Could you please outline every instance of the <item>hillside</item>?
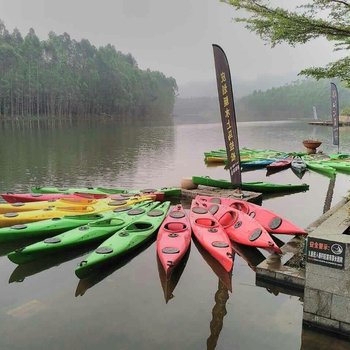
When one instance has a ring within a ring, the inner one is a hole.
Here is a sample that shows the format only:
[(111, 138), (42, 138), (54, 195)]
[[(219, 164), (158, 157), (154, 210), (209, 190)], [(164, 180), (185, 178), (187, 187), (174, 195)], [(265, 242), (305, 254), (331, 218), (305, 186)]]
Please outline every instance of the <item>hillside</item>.
[[(239, 98), (235, 97), (235, 106), (238, 121), (262, 121), (313, 118), (313, 106), (316, 106), (319, 118), (327, 120), (330, 119), (330, 80), (324, 80), (318, 81), (312, 80), (299, 80), (280, 87), (271, 88), (265, 91), (255, 91), (247, 96)], [(174, 120), (178, 123), (201, 123), (220, 122), (220, 117), (219, 106), (217, 97), (178, 98), (176, 100), (174, 110)], [(340, 110), (348, 109), (350, 102), (350, 90), (341, 86), (340, 82), (334, 81), (338, 85)]]

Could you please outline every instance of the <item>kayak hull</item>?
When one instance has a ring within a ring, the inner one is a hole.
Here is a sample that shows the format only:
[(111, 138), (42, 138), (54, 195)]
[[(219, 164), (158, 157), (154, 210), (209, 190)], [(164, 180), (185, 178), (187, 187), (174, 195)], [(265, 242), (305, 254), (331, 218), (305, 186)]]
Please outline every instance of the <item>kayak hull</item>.
[(158, 204), (157, 202), (151, 202), (144, 204), (138, 204), (132, 207), (124, 207), (125, 211), (118, 210), (117, 212), (111, 212), (101, 219), (93, 221), (87, 224), (65, 232), (59, 235), (52, 237), (17, 250), (8, 254), (8, 258), (14, 263), (21, 264), (46, 255), (52, 254), (73, 248), (100, 241), (106, 239), (115, 232), (123, 228), (127, 225), (136, 220), (141, 215), (150, 210)]
[(201, 206), (199, 202), (193, 200), (191, 204), (190, 215), (190, 220), (193, 233), (200, 244), (210, 255), (220, 263), (227, 272), (231, 271), (233, 267), (233, 263), (232, 246), (230, 240), (222, 227), (216, 219), (208, 210)]
[(140, 217), (132, 223), (120, 230), (115, 232), (112, 236), (103, 242), (97, 249), (81, 262), (75, 272), (78, 278), (83, 278), (90, 274), (95, 268), (108, 263), (121, 256), (149, 240), (155, 233), (164, 219), (170, 206), (170, 202), (166, 201)]
[(173, 271), (183, 258), (190, 246), (191, 240), (191, 224), (181, 204), (175, 206), (173, 210), (166, 217), (158, 231), (156, 247), (157, 249), (157, 254), (167, 277), (169, 277)]
[[(309, 190), (309, 185), (305, 184), (279, 184), (264, 182), (242, 182), (241, 187), (243, 190), (260, 192), (263, 193), (293, 192), (304, 191)], [(191, 181), (195, 184), (216, 187), (226, 189), (230, 189), (237, 188), (237, 186), (232, 185), (232, 183), (227, 180), (219, 179), (221, 180), (214, 179), (204, 176), (193, 176)]]
[(279, 247), (274, 242), (269, 234), (259, 222), (244, 212), (225, 205), (207, 202), (200, 202), (202, 206), (208, 210), (218, 221), (223, 227), (226, 233), (231, 240), (239, 244), (265, 249), (271, 253), (282, 253)]
[(303, 229), (294, 224), (290, 221), (284, 218), (270, 210), (258, 205), (243, 200), (219, 197), (201, 196), (197, 196), (196, 199), (207, 203), (224, 205), (238, 210), (248, 215), (258, 221), (267, 232), (275, 234), (303, 235), (307, 235), (307, 232)]

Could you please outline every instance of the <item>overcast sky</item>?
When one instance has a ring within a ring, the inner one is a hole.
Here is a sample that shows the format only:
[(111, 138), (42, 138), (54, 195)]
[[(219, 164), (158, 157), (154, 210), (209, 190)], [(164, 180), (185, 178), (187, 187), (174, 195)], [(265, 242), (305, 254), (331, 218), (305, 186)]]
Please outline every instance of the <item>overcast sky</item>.
[[(216, 43), (224, 49), (229, 61), (232, 76), (241, 79), (253, 80), (262, 75), (281, 75), (298, 71), (311, 65), (324, 65), (336, 58), (329, 43), (324, 40), (316, 40), (309, 44), (293, 48), (283, 45), (272, 49), (255, 35), (244, 28), (242, 24), (235, 23), (232, 19), (236, 15), (231, 7), (216, 0), (101, 0), (97, 1), (87, 0), (0, 0), (0, 17), (11, 32), (16, 26), (24, 36), (32, 26), (40, 39), (46, 39), (49, 30), (59, 34), (66, 32), (74, 39), (79, 40), (85, 38), (96, 46), (104, 45), (110, 43), (124, 53), (132, 53), (141, 69), (158, 70), (176, 79), (179, 85), (194, 81), (210, 81), (215, 79), (214, 63), (211, 43)], [(281, 0), (276, 3), (290, 5), (301, 0)]]

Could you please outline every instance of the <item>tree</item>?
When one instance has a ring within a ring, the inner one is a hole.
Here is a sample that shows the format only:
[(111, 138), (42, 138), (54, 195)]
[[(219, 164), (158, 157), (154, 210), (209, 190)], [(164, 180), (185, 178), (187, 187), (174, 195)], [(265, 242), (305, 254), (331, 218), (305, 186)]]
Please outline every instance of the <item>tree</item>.
[[(300, 6), (295, 7), (292, 11), (279, 7), (272, 6), (265, 0), (221, 0), (221, 2), (231, 5), (236, 9), (248, 11), (252, 16), (246, 17), (234, 18), (238, 22), (242, 22), (246, 23), (246, 28), (253, 32), (257, 33), (263, 40), (270, 42), (272, 47), (283, 42), (293, 46), (297, 44), (303, 44), (313, 39), (323, 37), (330, 41), (334, 42), (334, 50), (348, 50), (350, 47), (350, 27), (349, 23), (350, 9), (350, 0), (315, 0)], [(299, 74), (313, 77), (317, 79), (326, 78), (338, 78), (350, 86), (350, 56), (345, 57), (326, 65), (326, 67), (313, 67), (302, 70)]]

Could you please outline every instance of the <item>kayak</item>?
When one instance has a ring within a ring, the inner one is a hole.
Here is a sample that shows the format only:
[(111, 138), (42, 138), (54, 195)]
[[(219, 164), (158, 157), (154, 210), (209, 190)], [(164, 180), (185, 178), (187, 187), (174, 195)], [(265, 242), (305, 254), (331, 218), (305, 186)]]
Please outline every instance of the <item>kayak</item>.
[(329, 166), (326, 165), (319, 161), (314, 161), (303, 159), (307, 167), (308, 168), (315, 171), (325, 175), (333, 177), (336, 175), (336, 171), (333, 167)]
[(230, 240), (221, 225), (209, 211), (199, 204), (201, 203), (199, 202), (192, 200), (190, 212), (190, 221), (193, 233), (196, 238), (203, 248), (219, 262), (228, 273), (233, 269), (233, 263), (232, 246)]
[(261, 159), (250, 161), (245, 162), (241, 162), (241, 166), (244, 171), (244, 169), (255, 168), (262, 168), (266, 167), (271, 164), (275, 162), (276, 162), (276, 158), (271, 158), (273, 159)]
[(169, 277), (174, 269), (179, 263), (189, 248), (191, 241), (191, 227), (190, 222), (181, 204), (177, 204), (173, 209), (166, 217), (158, 231), (156, 247), (159, 259), (163, 267), (167, 277)]
[[(145, 195), (145, 193), (139, 194), (134, 193), (120, 194), (111, 194), (113, 195), (105, 194), (92, 194), (82, 193), (76, 192), (78, 193), (70, 194), (53, 193), (43, 194), (35, 193), (17, 194), (11, 193), (1, 194), (4, 200), (9, 203), (16, 203), (20, 202), (25, 203), (31, 202), (46, 201), (55, 201), (61, 199), (73, 199), (78, 200), (84, 198), (94, 199), (98, 199), (109, 198), (114, 200), (119, 199), (131, 198), (136, 196)], [(148, 192), (147, 195), (148, 196), (152, 195), (156, 201), (164, 201), (164, 192)]]
[(297, 156), (295, 157), (294, 157), (291, 163), (292, 170), (294, 170), (299, 173), (301, 173), (305, 171), (307, 167), (305, 163), (302, 159), (301, 157)]
[(211, 213), (218, 221), (230, 239), (237, 243), (264, 249), (272, 253), (282, 253), (279, 247), (275, 243), (269, 234), (259, 222), (252, 217), (242, 211), (233, 208), (225, 205), (207, 202), (203, 202), (199, 201), (200, 205)]
[(30, 190), (34, 193), (51, 193), (72, 194), (77, 193), (100, 194), (149, 194), (155, 192), (163, 192), (166, 197), (177, 196), (181, 195), (181, 189), (173, 187), (163, 187), (159, 189), (153, 189), (153, 188), (137, 190), (130, 190), (118, 188), (91, 187), (81, 188), (68, 188), (46, 187), (34, 187)]
[[(242, 190), (250, 191), (254, 191), (263, 193), (280, 192), (292, 192), (305, 191), (309, 189), (309, 185), (305, 184), (280, 184), (265, 182), (242, 182), (241, 186)], [(233, 189), (239, 187), (233, 185), (227, 180), (222, 179), (216, 180), (218, 179), (213, 179), (207, 176), (193, 176), (191, 181), (195, 184), (215, 187), (227, 189)]]
[(49, 201), (61, 199), (72, 199), (70, 198), (77, 199), (82, 198), (99, 199), (108, 197), (106, 194), (55, 194), (23, 193), (25, 194), (19, 193), (17, 194), (9, 192), (5, 194), (0, 194), (1, 197), (8, 203), (16, 203), (20, 202), (25, 203), (32, 202), (45, 201)]
[(71, 216), (58, 217), (54, 218), (30, 223), (26, 224), (19, 224), (7, 227), (0, 228), (0, 242), (4, 242), (14, 240), (24, 239), (31, 238), (44, 238), (52, 236), (72, 229), (86, 224), (90, 222), (95, 220), (104, 218), (105, 214), (99, 213), (101, 214), (90, 214)]
[(62, 207), (46, 208), (38, 210), (34, 210), (23, 212), (13, 212), (2, 214), (0, 214), (0, 227), (6, 227), (8, 226), (25, 224), (38, 221), (56, 218), (60, 218), (64, 216), (78, 215), (89, 214), (93, 214), (112, 210), (119, 207), (133, 204), (145, 201), (153, 198), (146, 196), (145, 195), (144, 197), (138, 197), (130, 199), (114, 201), (108, 200), (103, 200), (95, 205), (86, 205), (82, 206), (78, 205), (74, 205), (67, 207)]
[(19, 264), (25, 263), (39, 257), (55, 253), (75, 247), (94, 242), (103, 240), (120, 230), (157, 206), (160, 202), (149, 202), (145, 204), (139, 204), (128, 210), (128, 208), (123, 208), (123, 211), (111, 212), (103, 218), (91, 222), (87, 224), (55, 236), (19, 249), (8, 254), (8, 258), (13, 262)]
[(127, 253), (131, 250), (144, 243), (154, 235), (164, 219), (170, 206), (170, 202), (166, 201), (140, 217), (135, 221), (124, 228), (116, 232), (109, 238), (102, 243), (97, 249), (81, 262), (75, 271), (77, 277), (82, 278), (86, 277), (95, 268), (106, 263)]
[(293, 159), (292, 157), (286, 157), (288, 158), (279, 159), (272, 163), (267, 165), (266, 168), (270, 170), (284, 169), (290, 167)]
[(330, 161), (326, 161), (322, 162), (322, 165), (329, 166), (333, 168), (337, 171), (339, 171), (345, 173), (350, 173), (350, 163), (349, 161), (345, 161), (329, 160)]
[(0, 214), (16, 212), (24, 212), (28, 211), (39, 210), (47, 208), (59, 208), (63, 207), (79, 205), (79, 206), (86, 205), (96, 205), (100, 201), (95, 199), (89, 199), (81, 197), (73, 198), (63, 199), (44, 201), (24, 203), (23, 202), (9, 203), (0, 203)]
[(253, 218), (260, 223), (267, 232), (275, 234), (305, 235), (307, 235), (306, 231), (300, 228), (288, 220), (280, 216), (272, 211), (260, 206), (253, 203), (238, 199), (234, 199), (221, 197), (217, 197), (203, 196), (197, 195), (195, 199), (202, 202), (206, 202), (208, 204), (218, 204), (230, 207), (238, 210), (248, 215)]

